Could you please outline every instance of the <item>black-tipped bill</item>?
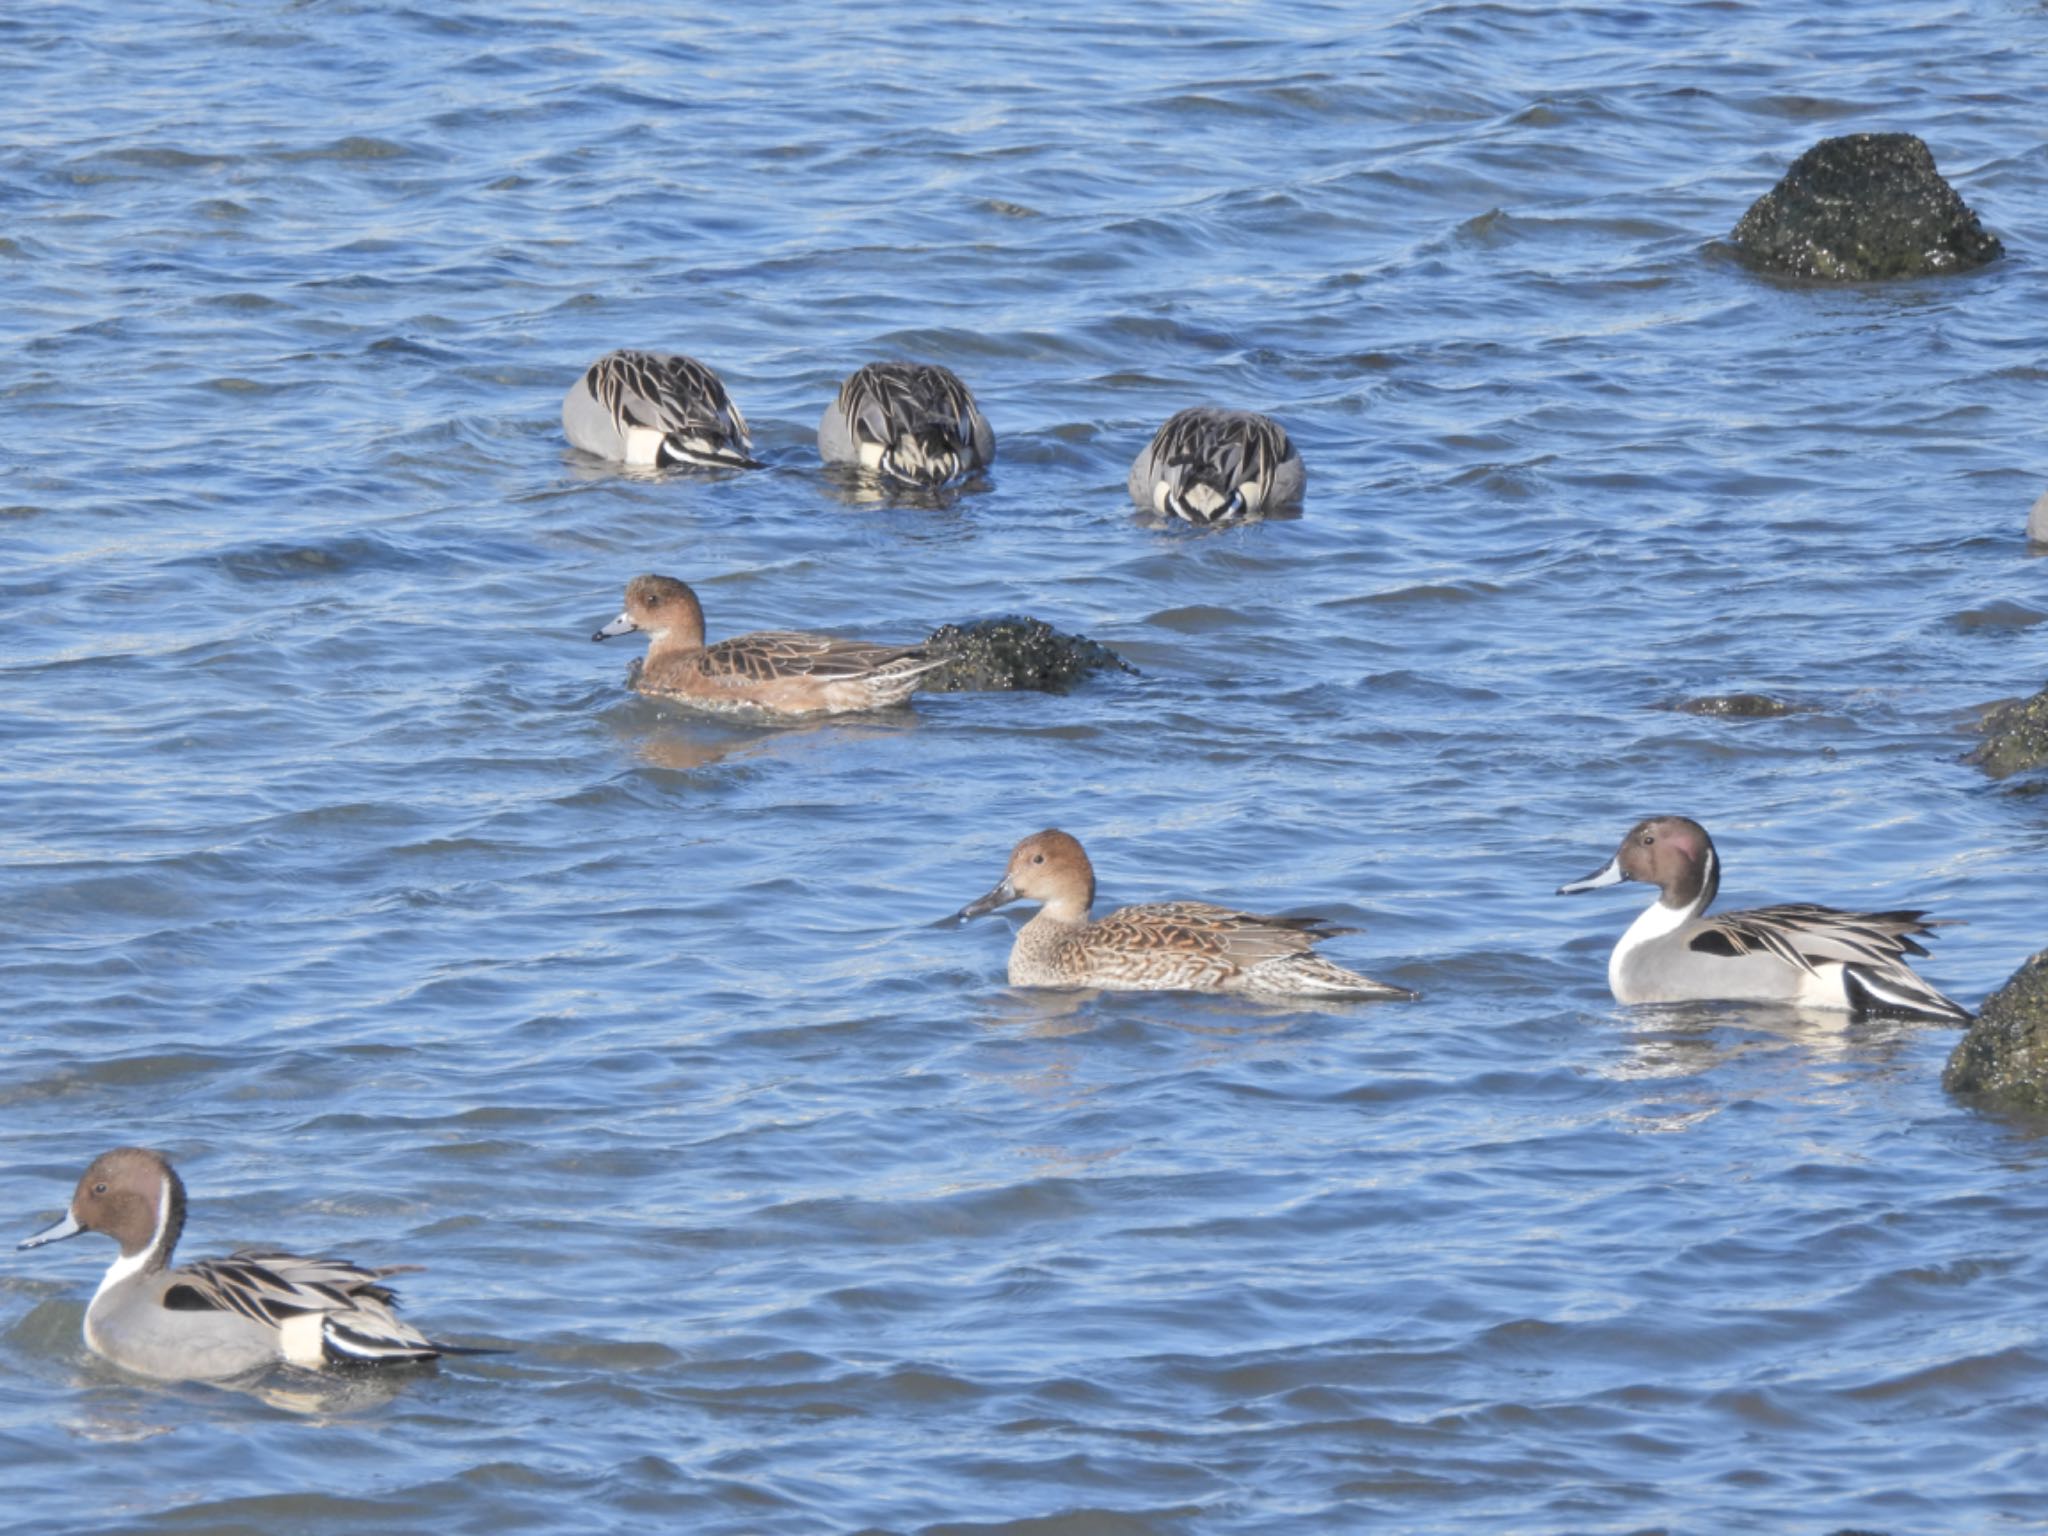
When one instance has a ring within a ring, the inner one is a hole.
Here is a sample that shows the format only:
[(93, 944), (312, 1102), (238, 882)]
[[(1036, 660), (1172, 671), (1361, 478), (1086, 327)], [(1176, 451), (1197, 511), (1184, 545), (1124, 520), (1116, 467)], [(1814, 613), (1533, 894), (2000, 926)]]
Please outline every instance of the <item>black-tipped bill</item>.
[(635, 631), (638, 627), (628, 614), (623, 613), (596, 631), (591, 637), (593, 641), (600, 641)]
[(17, 1250), (24, 1250), (38, 1247), (78, 1235), (85, 1230), (68, 1209), (64, 1216), (50, 1227), (17, 1243)]
[(1622, 871), (1619, 853), (1597, 872), (1581, 879), (1557, 887), (1556, 894), (1572, 894), (1624, 882), (1628, 878)]
[(1018, 894), (1007, 878), (988, 893), (963, 907), (954, 916), (952, 921), (957, 923), (982, 915), (1018, 899)]

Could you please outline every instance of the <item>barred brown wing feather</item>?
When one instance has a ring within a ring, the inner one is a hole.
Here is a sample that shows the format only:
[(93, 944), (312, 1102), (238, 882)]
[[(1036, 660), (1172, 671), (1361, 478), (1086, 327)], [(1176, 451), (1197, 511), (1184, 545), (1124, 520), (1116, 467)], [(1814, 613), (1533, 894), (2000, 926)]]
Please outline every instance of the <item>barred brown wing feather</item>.
[(923, 663), (926, 654), (919, 648), (894, 646), (795, 632), (759, 632), (716, 643), (702, 652), (702, 672), (709, 679), (720, 682), (753, 683), (800, 677), (828, 681), (857, 679), (900, 668), (898, 663)]
[(1335, 931), (1318, 917), (1291, 918), (1252, 914), (1203, 902), (1173, 902), (1123, 908), (1102, 919), (1095, 928), (1129, 936), (1124, 941), (1169, 953), (1197, 953), (1217, 956), (1238, 969), (1283, 956), (1305, 953), (1321, 938)]

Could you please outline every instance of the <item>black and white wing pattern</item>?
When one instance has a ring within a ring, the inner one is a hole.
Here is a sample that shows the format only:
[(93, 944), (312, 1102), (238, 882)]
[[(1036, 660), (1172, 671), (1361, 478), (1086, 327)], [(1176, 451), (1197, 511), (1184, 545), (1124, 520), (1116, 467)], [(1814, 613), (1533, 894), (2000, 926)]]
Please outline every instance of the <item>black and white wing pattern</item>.
[(700, 361), (684, 355), (621, 349), (596, 360), (564, 401), (564, 429), (573, 444), (609, 459), (658, 467), (757, 468), (747, 423), (717, 375)]
[(1169, 418), (1133, 463), (1127, 485), (1134, 503), (1147, 510), (1204, 525), (1256, 517), (1300, 501), (1306, 476), (1300, 457), (1280, 423), (1262, 414), (1203, 406), (1186, 409)]

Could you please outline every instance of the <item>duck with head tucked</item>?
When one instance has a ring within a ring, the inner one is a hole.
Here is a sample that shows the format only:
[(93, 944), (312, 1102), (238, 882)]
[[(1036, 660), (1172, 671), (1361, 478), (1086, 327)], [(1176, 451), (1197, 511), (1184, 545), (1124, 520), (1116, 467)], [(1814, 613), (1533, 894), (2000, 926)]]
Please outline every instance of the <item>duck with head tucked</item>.
[(1298, 504), (1305, 486), (1305, 468), (1284, 429), (1272, 418), (1251, 412), (1201, 406), (1180, 411), (1167, 421), (1133, 463), (1128, 480), (1129, 494), (1140, 508), (1200, 525), (1253, 519)]
[(953, 486), (991, 464), (995, 455), (995, 435), (966, 386), (953, 372), (939, 365), (910, 362), (884, 362), (865, 365), (848, 377), (822, 416), (817, 437), (822, 460), (863, 470), (886, 482), (927, 490)]
[(562, 409), (563, 428), (572, 445), (602, 458), (637, 466), (730, 469), (758, 468), (747, 423), (716, 373), (688, 355), (619, 349), (592, 363), (565, 397)]
[(186, 1218), (186, 1190), (168, 1160), (152, 1150), (125, 1146), (100, 1155), (80, 1178), (64, 1218), (17, 1245), (26, 1250), (90, 1231), (113, 1237), (121, 1249), (86, 1310), (83, 1333), (90, 1349), (130, 1372), (165, 1380), (218, 1380), (283, 1363), (309, 1368), (418, 1363), (446, 1354), (489, 1353), (435, 1342), (395, 1315), (395, 1294), (384, 1280), (416, 1266), (370, 1269), (342, 1260), (254, 1249), (174, 1267), (171, 1260)]
[(801, 632), (756, 632), (706, 645), (702, 608), (694, 591), (678, 578), (646, 573), (627, 583), (623, 613), (592, 635), (596, 642), (637, 630), (649, 635), (649, 648), (630, 684), (639, 692), (714, 708), (758, 710), (780, 715), (830, 714), (877, 709), (903, 702), (926, 674), (944, 663), (917, 645), (889, 645)]
[(1323, 918), (1258, 915), (1201, 902), (1186, 901), (1126, 906), (1096, 920), (1089, 916), (1095, 895), (1095, 873), (1079, 841), (1063, 831), (1049, 828), (1017, 843), (1001, 883), (955, 915), (961, 921), (1019, 900), (1038, 901), (1042, 907), (1016, 934), (1007, 975), (1014, 986), (1220, 992), (1272, 997), (1343, 999), (1413, 999), (1416, 994), (1345, 969), (1312, 951), (1321, 939), (1352, 930), (1332, 926)]
[(1627, 833), (1614, 857), (1596, 873), (1558, 887), (1558, 894), (1570, 894), (1636, 880), (1658, 887), (1659, 896), (1626, 931), (1609, 958), (1609, 981), (1614, 997), (1624, 1004), (1705, 1001), (1759, 1002), (1967, 1023), (1972, 1015), (1917, 976), (1905, 958), (1929, 953), (1915, 938), (1933, 927), (1917, 909), (1865, 914), (1812, 904), (1789, 904), (1708, 915), (1720, 880), (1719, 858), (1705, 827), (1688, 817), (1660, 816), (1641, 821)]

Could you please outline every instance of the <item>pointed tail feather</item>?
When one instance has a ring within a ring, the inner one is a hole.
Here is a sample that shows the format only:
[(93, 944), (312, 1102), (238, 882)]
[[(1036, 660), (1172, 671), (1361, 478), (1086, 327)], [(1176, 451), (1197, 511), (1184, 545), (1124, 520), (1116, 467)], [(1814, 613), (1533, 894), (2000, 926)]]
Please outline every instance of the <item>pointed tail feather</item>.
[(1854, 1013), (1931, 1019), (1947, 1023), (1968, 1024), (1974, 1015), (1933, 988), (1912, 972), (1894, 968), (1879, 969), (1851, 963), (1843, 966), (1843, 988)]
[(1414, 1000), (1420, 995), (1410, 990), (1374, 980), (1312, 953), (1287, 957), (1255, 965), (1246, 972), (1247, 990), (1286, 996), (1362, 1000)]

